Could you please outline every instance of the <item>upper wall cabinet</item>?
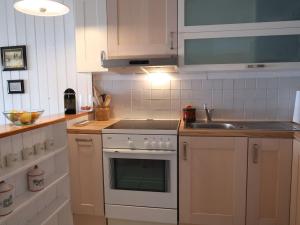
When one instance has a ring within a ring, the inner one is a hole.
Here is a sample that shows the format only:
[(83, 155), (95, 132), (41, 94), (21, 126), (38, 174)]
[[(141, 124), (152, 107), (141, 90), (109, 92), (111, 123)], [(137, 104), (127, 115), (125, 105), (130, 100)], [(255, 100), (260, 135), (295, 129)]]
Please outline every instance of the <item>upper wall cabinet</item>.
[(75, 0), (76, 20), (76, 46), (77, 68), (77, 72), (98, 72), (105, 71), (107, 70), (101, 67), (101, 52), (107, 52), (107, 29), (106, 6), (106, 0)]
[(121, 56), (164, 55), (177, 54), (177, 0), (107, 0), (108, 38), (108, 53), (109, 57)]
[(286, 28), (282, 29), (252, 29), (241, 31), (218, 31), (191, 33), (180, 33), (179, 38), (179, 60), (180, 70), (185, 72), (204, 71), (245, 70), (253, 70), (287, 69), (291, 68), (296, 69), (300, 68), (300, 28)]
[(271, 1), (267, 0), (249, 0), (245, 1), (237, 0), (179, 0), (179, 26), (180, 32), (209, 31), (224, 29), (223, 30), (259, 28), (265, 28), (263, 27), (271, 28), (271, 27), (275, 28), (284, 26), (289, 27), (298, 26), (300, 19), (300, 0), (275, 0)]

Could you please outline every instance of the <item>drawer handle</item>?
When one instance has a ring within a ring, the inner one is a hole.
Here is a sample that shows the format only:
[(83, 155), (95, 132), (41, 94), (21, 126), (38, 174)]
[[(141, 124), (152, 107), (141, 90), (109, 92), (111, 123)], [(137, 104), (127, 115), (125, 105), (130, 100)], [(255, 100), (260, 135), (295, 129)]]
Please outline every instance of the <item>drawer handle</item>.
[(247, 65), (247, 68), (251, 69), (258, 68), (264, 68), (267, 66), (264, 64), (249, 64), (251, 65)]
[(188, 157), (187, 156), (187, 142), (184, 142), (183, 145), (183, 159), (186, 161)]
[(171, 41), (170, 46), (170, 50), (174, 50), (174, 38), (175, 32), (170, 32), (170, 39)]
[(76, 142), (92, 142), (92, 139), (86, 139), (76, 138), (76, 140), (75, 138)]
[(259, 163), (258, 162), (259, 152), (259, 148), (258, 144), (254, 144), (253, 147), (252, 158), (252, 162), (255, 164)]

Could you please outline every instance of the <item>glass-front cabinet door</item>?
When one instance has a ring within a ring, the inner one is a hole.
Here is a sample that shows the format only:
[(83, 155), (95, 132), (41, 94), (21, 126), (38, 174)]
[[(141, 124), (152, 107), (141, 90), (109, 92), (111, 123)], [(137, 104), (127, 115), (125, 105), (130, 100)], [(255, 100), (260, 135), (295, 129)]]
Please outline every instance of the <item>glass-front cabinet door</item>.
[(180, 34), (179, 53), (180, 68), (184, 71), (202, 71), (225, 70), (252, 70), (257, 69), (300, 68), (300, 28), (290, 28), (286, 29), (274, 29), (269, 31), (261, 30), (251, 31), (212, 32), (202, 33), (188, 33)]
[(278, 28), (283, 26), (288, 27), (299, 26), (300, 16), (300, 0), (179, 0), (179, 28), (181, 32), (205, 31), (225, 29), (223, 30), (233, 29), (237, 30), (242, 29), (261, 28), (265, 27), (270, 28)]

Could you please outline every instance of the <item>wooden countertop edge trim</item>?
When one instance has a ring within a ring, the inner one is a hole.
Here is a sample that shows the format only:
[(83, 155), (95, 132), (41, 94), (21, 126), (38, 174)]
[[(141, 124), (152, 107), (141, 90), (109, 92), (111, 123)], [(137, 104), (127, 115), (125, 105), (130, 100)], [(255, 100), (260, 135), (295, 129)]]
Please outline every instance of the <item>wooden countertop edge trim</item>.
[(294, 138), (294, 133), (292, 132), (286, 132), (266, 131), (258, 131), (260, 130), (252, 131), (224, 131), (202, 130), (197, 132), (181, 131), (179, 132), (179, 136), (206, 137), (210, 136), (217, 137), (253, 137), (260, 138), (258, 137), (265, 138)]
[(71, 129), (67, 129), (67, 133), (70, 134), (100, 134), (102, 133), (102, 129), (100, 127), (99, 130), (87, 130)]
[(91, 112), (83, 112), (78, 114), (70, 115), (64, 115), (60, 114), (47, 117), (43, 117), (36, 122), (35, 124), (31, 125), (24, 126), (4, 125), (0, 126), (0, 138), (3, 138), (11, 136), (29, 131), (44, 127), (61, 122), (67, 121), (70, 120), (84, 116), (89, 114)]
[(294, 134), (294, 138), (298, 141), (300, 141), (300, 132), (295, 132)]
[[(253, 130), (226, 130), (206, 129), (196, 130), (192, 129), (184, 128), (184, 124), (182, 120), (179, 129), (179, 136), (206, 137), (212, 136), (215, 137), (241, 137), (270, 138), (294, 138), (296, 132), (292, 131), (281, 131)], [(298, 136), (300, 140), (300, 132), (298, 132)]]

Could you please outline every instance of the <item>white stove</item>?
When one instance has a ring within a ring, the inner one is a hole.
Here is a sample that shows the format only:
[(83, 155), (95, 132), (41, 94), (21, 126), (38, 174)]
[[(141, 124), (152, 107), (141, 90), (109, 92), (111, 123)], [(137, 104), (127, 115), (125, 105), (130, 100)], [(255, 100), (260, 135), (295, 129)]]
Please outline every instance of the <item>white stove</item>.
[(113, 219), (118, 219), (162, 223), (177, 224), (177, 134), (179, 123), (177, 120), (122, 120), (107, 128), (103, 129), (103, 151), (105, 202), (105, 208), (107, 217)]

